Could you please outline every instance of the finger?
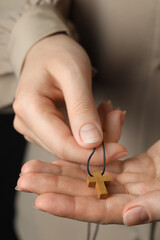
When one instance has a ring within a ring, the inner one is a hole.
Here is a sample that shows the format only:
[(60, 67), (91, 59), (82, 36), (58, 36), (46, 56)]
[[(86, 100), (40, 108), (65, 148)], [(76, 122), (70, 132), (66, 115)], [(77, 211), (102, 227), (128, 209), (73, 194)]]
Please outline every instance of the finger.
[[(85, 164), (78, 164), (73, 162), (69, 162), (64, 160), (59, 160), (52, 163), (58, 165), (62, 167), (64, 166), (68, 166), (70, 168), (75, 168), (82, 169), (87, 175), (87, 165)], [(98, 166), (90, 165), (90, 167), (89, 167), (91, 172), (93, 172), (97, 170), (101, 171), (103, 167), (102, 165), (96, 165)]]
[(120, 138), (121, 134), (122, 125), (123, 125), (125, 118), (125, 111), (123, 111), (116, 109), (115, 110), (111, 109), (112, 108), (107, 105), (110, 105), (110, 100), (108, 104), (108, 102), (104, 102), (99, 105), (98, 110), (101, 120), (103, 132), (104, 141), (107, 142), (118, 142)]
[(146, 174), (142, 173), (137, 173), (127, 172), (123, 172), (119, 174), (118, 173), (117, 179), (120, 184), (131, 184), (127, 186), (133, 186), (134, 189), (134, 184), (136, 189), (136, 182), (138, 186), (139, 183), (143, 184), (142, 183), (142, 182), (149, 181), (153, 180), (152, 179), (152, 177)]
[(15, 116), (13, 123), (13, 125), (16, 130), (17, 131), (23, 135), (24, 135), (24, 137), (28, 142), (32, 143), (41, 147), (47, 151), (50, 151), (48, 147), (31, 131), (30, 130), (27, 126), (23, 121), (24, 120), (20, 118), (22, 117)]
[[(57, 109), (54, 103), (48, 98), (42, 95), (38, 95), (34, 92), (27, 97), (21, 99), (17, 99), (14, 103), (14, 110), (16, 113), (20, 113), (15, 119), (14, 124), (17, 131), (31, 139), (33, 139), (38, 144), (40, 144), (38, 140), (48, 148), (50, 152), (59, 156), (63, 157), (63, 146), (66, 139), (72, 137), (71, 131), (70, 130), (63, 120), (64, 120), (63, 115)], [(33, 96), (37, 96), (34, 98), (33, 100)]]
[(125, 112), (123, 112), (119, 110), (113, 110), (115, 111), (111, 111), (105, 119), (106, 119), (103, 126), (104, 136), (104, 140), (107, 142), (118, 142), (121, 136), (122, 127), (124, 120), (125, 116)]
[[(149, 192), (154, 191), (160, 191), (160, 183), (159, 179), (153, 179), (149, 178), (147, 179), (141, 182), (138, 182), (138, 180), (134, 183), (130, 183), (126, 184), (126, 189), (127, 189), (129, 193), (137, 195), (143, 195)], [(143, 176), (141, 177), (143, 178)], [(137, 177), (138, 179), (138, 176)], [(147, 178), (147, 175), (146, 177)], [(145, 176), (144, 178), (145, 179)]]
[(36, 200), (35, 203), (35, 207), (41, 210), (57, 216), (83, 221), (109, 224), (110, 223), (115, 223), (119, 224), (123, 223), (122, 215), (122, 211), (124, 207), (128, 202), (135, 197), (130, 195), (124, 194), (110, 195), (107, 200), (100, 200), (93, 197), (74, 197), (63, 195), (56, 194), (52, 193), (41, 194)]
[[(39, 139), (43, 139), (43, 143), (44, 141), (50, 150), (51, 148), (51, 152), (56, 153), (60, 158), (65, 159), (72, 161), (78, 162), (82, 162), (86, 163), (87, 160), (90, 154), (90, 150), (82, 148), (78, 145), (71, 133), (69, 129), (62, 120), (55, 116), (51, 115), (47, 113), (45, 114), (41, 114), (41, 117), (39, 117), (40, 113), (37, 113), (38, 111), (35, 112), (35, 117), (37, 124), (33, 126), (33, 132), (37, 133), (39, 137)], [(111, 144), (106, 145), (107, 151), (107, 158), (110, 159), (117, 159), (118, 157), (122, 157), (126, 154), (126, 150), (123, 146), (116, 144), (113, 143)], [(98, 159), (98, 154), (99, 156), (102, 149), (100, 147), (96, 149), (96, 152), (93, 157), (93, 161), (94, 163), (94, 159)], [(38, 118), (42, 119), (38, 121)]]
[[(35, 100), (29, 106), (29, 108), (23, 106), (23, 111), (24, 113), (22, 117), (24, 122), (25, 122), (27, 127), (32, 134), (32, 131), (37, 138), (34, 140), (38, 142), (38, 138), (41, 142), (41, 144), (44, 144), (51, 153), (56, 154), (59, 158), (81, 163), (86, 163), (88, 158), (91, 153), (91, 150), (85, 149), (78, 145), (71, 132), (68, 126), (64, 123), (62, 115), (56, 108), (52, 101), (47, 98), (42, 98), (42, 96), (39, 100)], [(107, 155), (108, 159), (114, 158), (118, 154), (123, 154), (127, 150), (122, 146), (117, 144), (108, 144), (107, 149)], [(24, 133), (25, 130), (22, 125), (18, 126), (20, 132), (27, 136), (31, 133)], [(93, 157), (93, 161), (98, 159), (98, 155), (100, 155), (100, 151), (96, 150), (96, 152)], [(16, 111), (22, 112), (22, 110), (16, 110), (16, 104), (14, 107)], [(33, 116), (31, 118), (27, 116)], [(27, 108), (27, 113), (26, 111)]]
[(43, 194), (49, 192), (57, 193), (62, 194), (73, 196), (96, 196), (96, 191), (92, 188), (88, 188), (87, 185), (86, 181), (83, 181), (77, 178), (75, 179), (70, 177), (62, 176), (57, 176), (52, 174), (44, 173), (28, 172), (30, 173), (23, 174), (18, 180), (17, 184), (17, 188), (22, 191), (32, 192), (36, 194)]
[(99, 116), (95, 104), (92, 93), (91, 84), (91, 68), (88, 70), (83, 62), (82, 65), (81, 72), (77, 72), (73, 70), (69, 72), (69, 76), (65, 76), (66, 80), (62, 82), (61, 86), (64, 97), (66, 104), (70, 123), (73, 134), (76, 140), (79, 145), (86, 148), (90, 148), (97, 147), (102, 141), (103, 137), (103, 133)]
[(111, 100), (107, 100), (109, 101), (103, 102), (99, 105), (97, 109), (97, 110), (101, 121), (102, 127), (105, 121), (105, 117), (109, 112), (113, 110), (113, 108)]
[(133, 225), (142, 224), (154, 221), (159, 221), (160, 219), (160, 191), (153, 191), (141, 196), (136, 198), (132, 201), (129, 202), (125, 207), (123, 211), (123, 223), (129, 226)]
[[(65, 147), (66, 158), (65, 157), (62, 159), (65, 159), (69, 160), (73, 162), (77, 162), (79, 163), (86, 164), (89, 157), (92, 152), (92, 150), (90, 150), (84, 149), (79, 146), (75, 145), (74, 144), (72, 149), (71, 150), (71, 146), (72, 145), (68, 146), (69, 142), (69, 140), (64, 147)], [(107, 143), (106, 145), (105, 143), (106, 159), (106, 163), (119, 159), (125, 157), (128, 153), (125, 147), (119, 144), (115, 143)], [(102, 165), (103, 163), (103, 155), (102, 146), (101, 146), (97, 148), (90, 162), (91, 165)], [(74, 157), (73, 154), (73, 150), (74, 149)], [(70, 152), (69, 150), (70, 148)]]
[[(46, 173), (45, 171), (49, 171), (48, 170), (46, 165), (43, 170), (39, 169), (43, 166), (37, 166), (40, 168), (36, 168), (36, 171), (32, 171), (34, 170), (35, 162), (34, 163), (32, 162), (31, 166), (24, 166), (25, 168), (22, 173), (17, 183), (17, 188), (22, 191), (32, 192), (38, 194), (42, 194), (48, 192), (63, 194), (74, 196), (95, 196), (96, 198), (96, 193), (95, 189), (89, 188), (88, 189), (87, 182), (87, 173), (79, 169), (79, 172), (77, 171), (78, 169), (73, 167), (69, 169), (64, 166), (62, 171), (60, 173), (57, 165), (51, 166), (55, 168), (50, 169), (50, 173)], [(108, 187), (107, 185), (107, 190), (109, 194), (126, 193), (127, 193), (123, 185), (117, 184), (119, 183), (115, 182), (116, 179), (116, 175), (112, 173), (106, 172), (105, 174), (109, 175), (111, 180), (111, 181)], [(24, 174), (24, 170), (28, 170)], [(80, 175), (76, 175), (76, 172), (78, 173)], [(76, 171), (75, 173), (74, 170)]]
[[(123, 162), (120, 160), (115, 160), (107, 164), (106, 165), (106, 171), (108, 171), (112, 173), (116, 173), (117, 174), (122, 172), (123, 170)], [(71, 166), (78, 168), (82, 168), (80, 169), (86, 170), (86, 164), (78, 164), (74, 162), (62, 160), (58, 160), (51, 163), (54, 164), (62, 166), (66, 166), (64, 165), (71, 167), (69, 166), (73, 167)], [(93, 166), (90, 163), (90, 169), (91, 171), (98, 170), (102, 170), (103, 166), (101, 163), (101, 165)]]
[[(78, 163), (76, 168), (73, 164), (61, 164), (63, 165), (58, 164), (59, 160), (54, 163), (42, 162), (44, 161), (36, 160), (32, 160), (27, 162), (26, 162), (21, 169), (21, 175), (32, 172), (39, 173), (45, 173), (52, 174), (56, 176), (66, 176), (70, 177), (75, 178), (86, 181), (87, 177), (87, 173), (85, 168), (85, 170), (83, 170), (79, 167), (79, 164)], [(65, 162), (67, 161), (62, 161)]]
[[(121, 170), (121, 166), (120, 168), (121, 161), (114, 161), (112, 162), (106, 166), (106, 170), (107, 169), (104, 174), (105, 175), (109, 176), (111, 180), (110, 184), (107, 187), (108, 192), (113, 194), (122, 193), (128, 193), (128, 191), (125, 185), (119, 183), (119, 182), (117, 178), (117, 172), (118, 174)], [(66, 165), (69, 169), (69, 171), (67, 172), (63, 170), (67, 174), (64, 176), (73, 177), (73, 172), (75, 172), (75, 173), (74, 177), (82, 180), (86, 181), (86, 176), (88, 176), (88, 175), (85, 164), (78, 164), (66, 161), (60, 160), (59, 160), (52, 163), (53, 164), (60, 166), (64, 169)], [(102, 166), (90, 166), (90, 170), (92, 173), (97, 170), (100, 171), (102, 171)], [(112, 164), (114, 165), (109, 167), (107, 166), (112, 165)], [(76, 170), (73, 170), (77, 168), (77, 172)], [(80, 169), (82, 169), (82, 173), (81, 171)], [(113, 171), (110, 171), (111, 170)], [(76, 174), (76, 177), (75, 176)]]

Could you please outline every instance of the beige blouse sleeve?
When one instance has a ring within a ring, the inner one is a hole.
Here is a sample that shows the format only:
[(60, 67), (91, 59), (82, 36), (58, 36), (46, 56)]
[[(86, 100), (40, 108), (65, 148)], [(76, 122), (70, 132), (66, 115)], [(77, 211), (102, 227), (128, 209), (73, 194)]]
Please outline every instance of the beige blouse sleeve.
[(70, 4), (70, 0), (25, 0), (20, 11), (14, 14), (14, 17), (10, 15), (6, 20), (0, 22), (0, 84), (0, 108), (6, 107), (6, 106), (11, 104), (13, 101), (20, 72), (26, 55), (30, 48), (38, 41), (47, 36), (60, 32), (64, 32), (71, 36), (75, 36), (74, 28), (72, 24), (67, 20)]

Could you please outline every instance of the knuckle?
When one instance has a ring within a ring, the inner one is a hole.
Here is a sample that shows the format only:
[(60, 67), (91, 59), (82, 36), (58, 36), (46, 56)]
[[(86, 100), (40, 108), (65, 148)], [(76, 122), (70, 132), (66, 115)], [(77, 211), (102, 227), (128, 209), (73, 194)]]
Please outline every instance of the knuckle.
[(30, 172), (29, 173), (22, 175), (19, 179), (17, 183), (18, 188), (22, 189), (20, 190), (28, 191), (28, 190), (32, 185), (33, 182), (36, 175), (36, 173)]
[(13, 109), (16, 115), (21, 116), (23, 116), (24, 112), (24, 109), (25, 111), (27, 105), (29, 105), (28, 103), (28, 99), (27, 101), (26, 97), (22, 96), (20, 96), (16, 98), (13, 104)]
[(39, 166), (41, 162), (40, 160), (34, 159), (24, 164), (21, 170), (22, 173), (32, 172), (36, 170), (37, 170), (37, 169)]
[(19, 114), (17, 113), (21, 112), (21, 101), (17, 99), (15, 99), (15, 101), (13, 103), (13, 109), (16, 114)]
[(74, 116), (77, 116), (84, 115), (84, 116), (88, 114), (88, 113), (91, 109), (91, 108), (88, 103), (84, 102), (78, 102), (80, 103), (76, 103), (73, 108), (72, 110), (72, 114), (73, 112)]
[(71, 144), (72, 146), (72, 140), (73, 142), (72, 136), (64, 136), (64, 140), (63, 138), (64, 141), (60, 150), (58, 154), (60, 159), (63, 160), (67, 159), (70, 160), (68, 159), (72, 160), (71, 158), (70, 151), (69, 151)]
[(31, 97), (31, 94), (24, 94), (22, 97), (22, 93), (21, 95), (17, 96), (14, 102), (13, 103), (13, 109), (16, 115), (21, 116), (24, 120), (24, 117), (25, 113), (33, 109), (33, 111), (36, 107), (37, 109), (37, 103), (33, 97)]

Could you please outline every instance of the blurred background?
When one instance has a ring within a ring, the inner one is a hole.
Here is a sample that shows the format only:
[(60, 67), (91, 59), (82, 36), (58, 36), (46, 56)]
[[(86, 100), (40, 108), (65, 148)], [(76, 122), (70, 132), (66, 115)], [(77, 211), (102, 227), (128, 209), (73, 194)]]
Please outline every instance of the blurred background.
[[(46, 213), (41, 212), (33, 208), (36, 196), (32, 194), (18, 192), (15, 199), (14, 196), (14, 188), (16, 185), (16, 180), (20, 171), (20, 166), (25, 162), (32, 159), (38, 159), (51, 162), (56, 159), (56, 158), (33, 144), (26, 144), (23, 138), (15, 132), (12, 126), (13, 115), (0, 115), (1, 134), (2, 133), (0, 141), (1, 151), (1, 161), (6, 162), (0, 172), (0, 176), (2, 188), (1, 193), (1, 197), (2, 209), (5, 204), (4, 214), (1, 219), (3, 222), (0, 229), (4, 229), (11, 233), (13, 231), (12, 218), (15, 215), (13, 223), (18, 237), (14, 236), (14, 240), (50, 240), (54, 239), (59, 240), (65, 239), (76, 240), (86, 239), (87, 235), (87, 223), (79, 222), (52, 216)], [(149, 240), (150, 225), (137, 226), (128, 228), (128, 227), (118, 225), (104, 226), (100, 226), (100, 230), (97, 239), (102, 240), (106, 239), (109, 240), (113, 240), (117, 239), (121, 240), (125, 239), (130, 240)], [(137, 138), (137, 145), (133, 144), (132, 139), (129, 137), (132, 133), (133, 139), (136, 139), (136, 132), (139, 130), (132, 126), (133, 118), (132, 120), (132, 112), (129, 118), (125, 124), (124, 128), (124, 132), (121, 139), (122, 143), (126, 143), (131, 155), (138, 153), (144, 150), (143, 144), (138, 144), (141, 142), (141, 138)], [(107, 98), (112, 99), (114, 104), (118, 104), (126, 110), (128, 111), (128, 106), (124, 104), (123, 98), (121, 97), (122, 93), (119, 84), (114, 94), (108, 86), (107, 92), (102, 89), (100, 89), (95, 83), (94, 88), (95, 99), (97, 104), (102, 101), (107, 100)], [(0, 21), (4, 21), (8, 13), (17, 11), (20, 6), (20, 0), (0, 0)], [(100, 56), (100, 51), (96, 56), (92, 56), (92, 51), (95, 46), (93, 41), (91, 46), (85, 42), (86, 38), (85, 33), (81, 40), (90, 54), (96, 67), (98, 67), (97, 61), (102, 63), (104, 56)], [(83, 18), (79, 15), (83, 12), (83, 8), (79, 8), (81, 2), (77, 0), (75, 5), (76, 9), (72, 15), (71, 18), (75, 19), (79, 31), (86, 32), (79, 25), (78, 20)], [(3, 200), (3, 193), (8, 197), (9, 201), (4, 203)], [(12, 237), (7, 237), (4, 232), (5, 240), (12, 240)], [(95, 228), (95, 224), (92, 224), (92, 235)], [(133, 106), (133, 112), (138, 110)], [(13, 212), (12, 204), (16, 208)], [(101, 68), (102, 72), (104, 73), (103, 68)], [(11, 142), (7, 142), (9, 138)], [(98, 75), (100, 80), (101, 75)], [(127, 129), (130, 129), (129, 134)], [(92, 1), (88, 1), (89, 4)], [(137, 127), (141, 127), (138, 124)]]

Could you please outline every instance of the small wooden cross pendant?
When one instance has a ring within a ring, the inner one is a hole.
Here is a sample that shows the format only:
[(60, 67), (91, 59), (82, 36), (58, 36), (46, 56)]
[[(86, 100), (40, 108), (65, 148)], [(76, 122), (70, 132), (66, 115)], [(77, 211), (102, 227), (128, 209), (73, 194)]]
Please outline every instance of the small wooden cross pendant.
[(107, 190), (106, 185), (108, 186), (110, 182), (110, 178), (109, 176), (105, 176), (101, 175), (101, 172), (99, 171), (94, 171), (93, 173), (93, 177), (88, 177), (87, 182), (88, 187), (96, 187), (97, 194), (99, 199), (106, 199), (107, 197), (107, 192), (108, 194)]

